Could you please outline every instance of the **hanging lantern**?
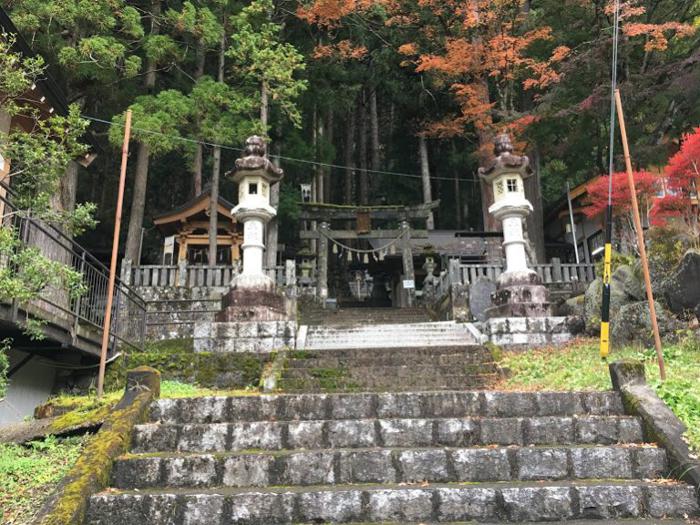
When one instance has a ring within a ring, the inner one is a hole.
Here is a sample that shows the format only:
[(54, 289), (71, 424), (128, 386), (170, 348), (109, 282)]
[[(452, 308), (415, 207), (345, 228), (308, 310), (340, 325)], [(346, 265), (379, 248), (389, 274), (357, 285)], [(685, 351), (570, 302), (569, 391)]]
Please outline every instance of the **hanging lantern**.
[(347, 252), (347, 261), (348, 263), (352, 263), (353, 259), (353, 256), (351, 251), (349, 249)]
[(390, 247), (390, 255), (395, 255), (396, 251), (395, 245), (393, 242)]
[(338, 253), (338, 245), (335, 243), (333, 243), (332, 248), (332, 253), (335, 255), (339, 254)]
[(365, 264), (368, 264), (369, 262), (369, 255), (365, 253), (364, 255), (364, 259), (363, 260)]

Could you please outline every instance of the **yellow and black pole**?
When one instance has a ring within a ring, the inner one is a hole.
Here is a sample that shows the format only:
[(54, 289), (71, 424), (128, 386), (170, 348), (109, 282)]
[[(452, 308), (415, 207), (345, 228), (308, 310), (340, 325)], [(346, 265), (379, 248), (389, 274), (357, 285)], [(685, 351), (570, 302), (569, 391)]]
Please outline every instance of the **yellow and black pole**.
[(615, 5), (613, 36), (613, 47), (611, 89), (610, 128), (609, 159), (609, 175), (608, 202), (606, 212), (604, 259), (603, 288), (601, 314), (600, 339), (600, 359), (607, 359), (610, 352), (610, 311), (612, 268), (612, 231), (613, 211), (612, 198), (614, 166), (614, 157), (616, 113), (615, 93), (617, 89), (618, 52), (619, 36), (619, 19), (620, 1), (616, 0)]

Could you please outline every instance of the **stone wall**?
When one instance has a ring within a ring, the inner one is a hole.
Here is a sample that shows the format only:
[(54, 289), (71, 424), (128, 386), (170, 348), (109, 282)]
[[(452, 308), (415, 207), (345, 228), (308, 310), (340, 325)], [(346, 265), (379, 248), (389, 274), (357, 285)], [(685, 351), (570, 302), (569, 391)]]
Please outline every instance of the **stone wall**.
[(228, 291), (228, 287), (185, 287), (163, 286), (161, 287), (135, 287), (136, 292), (145, 300), (147, 307), (147, 318), (146, 339), (151, 340), (184, 339), (194, 337), (194, 326), (196, 322), (212, 322), (217, 312), (221, 310), (221, 300), (224, 294)]

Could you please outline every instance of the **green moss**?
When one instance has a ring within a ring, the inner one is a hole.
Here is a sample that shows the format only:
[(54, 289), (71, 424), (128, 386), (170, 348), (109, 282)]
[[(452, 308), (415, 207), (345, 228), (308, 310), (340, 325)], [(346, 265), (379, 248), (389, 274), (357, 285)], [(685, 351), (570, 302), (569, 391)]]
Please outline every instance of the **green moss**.
[(139, 366), (149, 366), (161, 371), (163, 380), (176, 381), (208, 388), (242, 388), (257, 387), (265, 364), (272, 357), (268, 355), (237, 353), (195, 353), (188, 351), (174, 351), (173, 347), (167, 346), (165, 351), (149, 351), (133, 353), (119, 359), (109, 367), (106, 378), (106, 385), (109, 390), (120, 390), (124, 388), (127, 370)]

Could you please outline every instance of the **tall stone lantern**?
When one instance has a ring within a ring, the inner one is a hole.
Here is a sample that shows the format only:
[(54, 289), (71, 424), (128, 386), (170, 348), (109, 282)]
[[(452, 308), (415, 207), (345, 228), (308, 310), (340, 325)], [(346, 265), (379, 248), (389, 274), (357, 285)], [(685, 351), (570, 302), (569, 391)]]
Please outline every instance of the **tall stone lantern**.
[(523, 226), (523, 222), (533, 210), (532, 204), (526, 199), (524, 181), (532, 175), (528, 157), (513, 155), (513, 147), (508, 135), (504, 134), (497, 137), (495, 147), (495, 158), (490, 165), (479, 169), (479, 176), (493, 187), (494, 203), (489, 208), (489, 213), (502, 222), (504, 240), (503, 244), (506, 262), (505, 271), (499, 277), (494, 298), (494, 307), (486, 311), (488, 317), (542, 317), (551, 315), (547, 291), (536, 272), (528, 267)]
[(247, 139), (244, 156), (236, 160), (235, 167), (232, 171), (233, 179), (238, 185), (239, 204), (231, 210), (237, 221), (243, 223), (244, 236), (242, 245), (243, 271), (232, 280), (232, 287), (236, 289), (256, 289), (273, 290), (275, 282), (264, 273), (263, 264), (265, 226), (276, 214), (276, 210), (270, 204), (270, 189), (272, 185), (279, 182), (283, 177), (283, 171), (275, 166), (266, 156), (266, 144), (260, 136), (253, 136)]

